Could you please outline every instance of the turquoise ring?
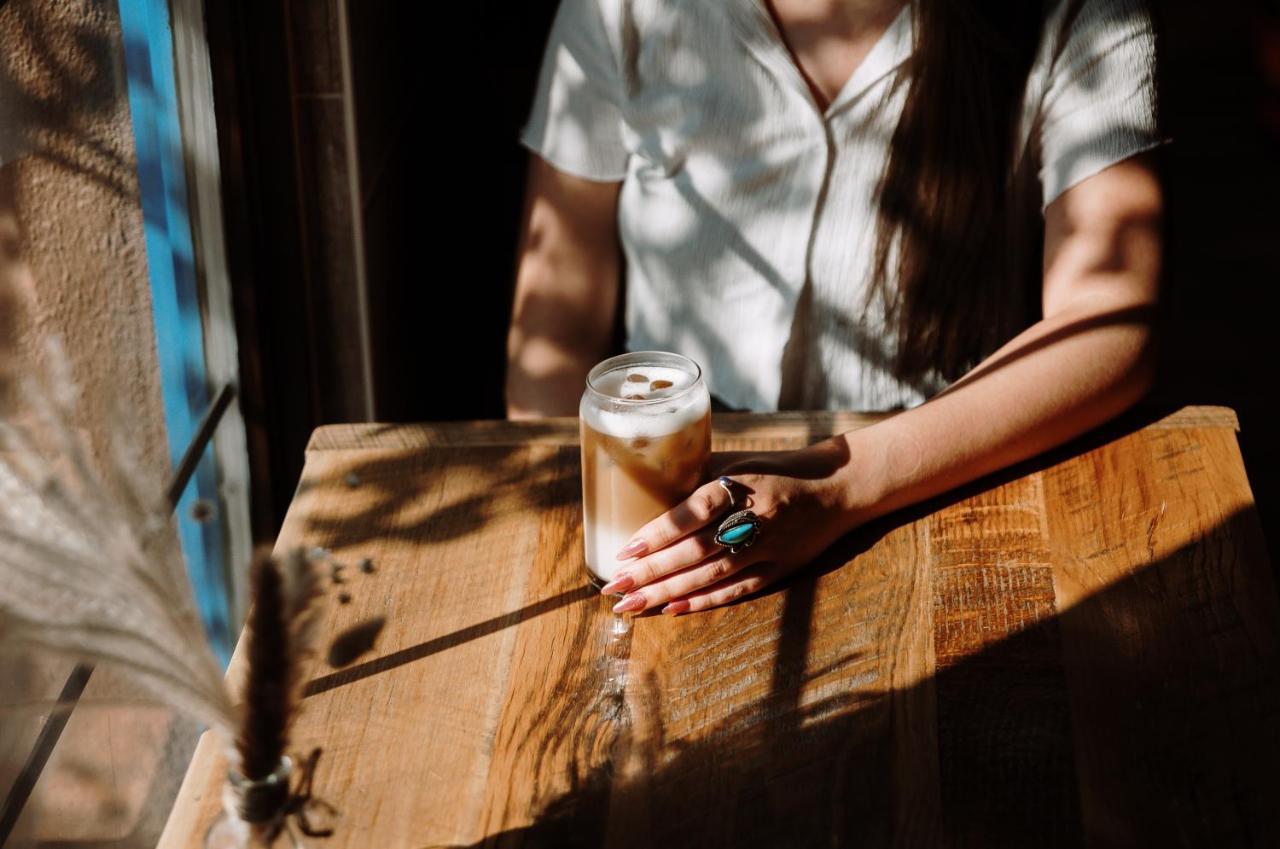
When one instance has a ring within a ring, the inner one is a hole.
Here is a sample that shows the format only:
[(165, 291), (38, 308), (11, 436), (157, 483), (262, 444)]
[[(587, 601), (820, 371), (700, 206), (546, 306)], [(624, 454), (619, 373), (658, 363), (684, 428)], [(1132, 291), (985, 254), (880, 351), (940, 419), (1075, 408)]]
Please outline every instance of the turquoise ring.
[(721, 522), (714, 538), (714, 543), (730, 549), (730, 554), (735, 554), (742, 549), (750, 546), (757, 540), (759, 533), (760, 521), (758, 516), (750, 510), (741, 510), (731, 514)]

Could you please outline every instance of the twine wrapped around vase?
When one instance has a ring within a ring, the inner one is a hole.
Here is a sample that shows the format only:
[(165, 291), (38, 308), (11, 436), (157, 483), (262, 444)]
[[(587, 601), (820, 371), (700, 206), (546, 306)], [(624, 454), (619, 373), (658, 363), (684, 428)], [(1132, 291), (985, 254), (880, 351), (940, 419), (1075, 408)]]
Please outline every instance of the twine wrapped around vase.
[(286, 806), (290, 796), (290, 780), (293, 770), (293, 760), (287, 754), (281, 760), (278, 768), (264, 779), (249, 780), (233, 769), (228, 771), (228, 778), (224, 788), (224, 804), (229, 802), (228, 809), (250, 824), (268, 823), (278, 818)]
[(223, 786), (223, 812), (212, 826), (206, 836), (205, 849), (246, 849), (271, 846), (282, 831), (290, 795), (290, 780), (293, 773), (293, 760), (284, 755), (275, 771), (260, 779), (248, 779), (233, 768), (228, 770), (227, 779)]
[(286, 756), (269, 776), (255, 780), (247, 779), (234, 768), (228, 770), (228, 776), (223, 788), (223, 811), (206, 835), (205, 849), (248, 849), (252, 847), (271, 847), (282, 834), (287, 834), (294, 849), (302, 847), (301, 837), (325, 838), (334, 834), (329, 824), (339, 812), (331, 804), (313, 795), (312, 784), (322, 749), (316, 748), (298, 762)]

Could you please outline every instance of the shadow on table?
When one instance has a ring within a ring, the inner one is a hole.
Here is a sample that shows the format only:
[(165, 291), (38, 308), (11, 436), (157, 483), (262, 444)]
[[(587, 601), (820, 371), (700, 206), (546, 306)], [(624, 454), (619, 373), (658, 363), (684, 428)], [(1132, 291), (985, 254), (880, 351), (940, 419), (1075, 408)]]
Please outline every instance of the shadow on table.
[[(477, 531), (494, 518), (498, 509), (544, 510), (562, 506), (577, 495), (564, 487), (539, 485), (540, 481), (553, 480), (567, 462), (577, 463), (578, 446), (557, 446), (544, 456), (531, 462), (525, 445), (469, 445), (446, 451), (425, 452), (408, 450), (393, 456), (380, 452), (372, 459), (344, 466), (344, 474), (353, 474), (367, 505), (353, 511), (349, 502), (331, 514), (308, 515), (307, 528), (309, 538), (327, 545), (356, 546), (372, 541), (457, 539)], [(421, 506), (452, 475), (480, 476), (486, 485), (455, 501), (424, 511)], [(335, 488), (348, 485), (341, 480), (318, 483), (304, 477), (299, 493), (321, 486)]]
[[(532, 461), (525, 445), (467, 445), (448, 451), (423, 452), (410, 450), (392, 457), (380, 452), (376, 457), (344, 467), (344, 474), (353, 474), (361, 490), (374, 493), (363, 508), (353, 510), (350, 501), (343, 500), (340, 510), (308, 516), (308, 540), (331, 547), (357, 546), (377, 540), (448, 541), (477, 532), (496, 517), (498, 510), (527, 509), (533, 511), (551, 510), (578, 501), (579, 487), (559, 485), (569, 469), (578, 469), (579, 449), (576, 445), (551, 447), (547, 454)], [(1018, 464), (924, 505), (924, 514), (966, 495), (1028, 474), (1137, 430), (1175, 411), (1175, 405), (1141, 405), (1084, 437), (1034, 459)], [(425, 511), (422, 506), (451, 475), (481, 476), (487, 485), (453, 501)], [(320, 486), (339, 488), (347, 484), (335, 479), (320, 483), (304, 478), (299, 493)], [(830, 435), (812, 427), (796, 445), (809, 445)]]
[[(783, 633), (806, 632), (810, 610), (797, 608), (790, 600), (806, 586), (812, 587), (812, 578), (838, 568), (872, 546), (892, 527), (918, 520), (973, 495), (1042, 470), (1111, 441), (1137, 431), (1173, 412), (1170, 408), (1152, 406), (1136, 409), (1098, 430), (1053, 451), (1005, 469), (933, 499), (898, 512), (847, 537), (805, 571), (766, 590), (770, 593), (791, 590)], [(404, 665), (519, 624), (538, 616), (593, 597), (597, 594), (587, 586), (567, 590), (513, 611), (355, 666), (329, 661), (338, 671), (310, 681), (305, 692), (309, 697)], [(566, 473), (566, 458), (556, 455), (543, 460), (556, 483), (539, 489), (546, 507), (566, 505), (576, 494), (576, 473)], [(384, 511), (389, 517), (398, 510), (397, 502), (407, 499), (389, 482), (385, 487), (390, 500), (381, 507), (339, 524), (316, 523), (309, 527), (335, 533), (345, 546), (361, 533), (350, 528), (360, 528)], [(403, 481), (405, 460), (379, 460), (359, 467), (361, 483), (377, 485), (380, 475)], [(362, 623), (340, 634), (328, 650), (332, 656), (339, 644), (376, 625), (374, 636), (384, 623), (381, 619)], [(798, 649), (793, 665), (803, 666), (804, 646), (782, 647)], [(824, 437), (811, 432), (804, 438), (805, 445)], [(442, 474), (460, 460), (454, 459), (437, 471)], [(438, 522), (435, 514), (420, 521), (423, 525)], [(507, 457), (515, 448), (503, 446), (499, 456)], [(563, 549), (558, 556), (568, 556), (569, 552)], [(573, 542), (566, 536), (565, 545)]]
[[(314, 679), (307, 683), (304, 694), (308, 697), (411, 663), (470, 641), (517, 625), (529, 619), (574, 603), (596, 597), (598, 593), (593, 588), (584, 585), (526, 606), (516, 611), (498, 616), (439, 637)], [(339, 634), (329, 648), (329, 666), (340, 667), (345, 663), (335, 662), (334, 654), (342, 642), (351, 641), (369, 631), (380, 631), (385, 620), (379, 618), (362, 623)], [(367, 642), (371, 647), (373, 637)]]
[[(1098, 845), (1275, 845), (1280, 839), (1280, 779), (1273, 767), (1280, 754), (1280, 698), (1274, 599), (1260, 603), (1246, 594), (1272, 591), (1257, 515), (1252, 509), (1236, 514), (1189, 546), (1147, 565), (1068, 610), (935, 672), (935, 676), (898, 691), (871, 689), (800, 702), (815, 582), (801, 579), (785, 586), (784, 635), (769, 694), (694, 739), (631, 739), (632, 723), (622, 722), (609, 763), (577, 778), (575, 790), (540, 804), (530, 825), (489, 835), (475, 847), (923, 845), (1082, 846), (1087, 838)], [(640, 692), (632, 704), (657, 703), (656, 695)], [(1250, 618), (1261, 607), (1270, 617)]]

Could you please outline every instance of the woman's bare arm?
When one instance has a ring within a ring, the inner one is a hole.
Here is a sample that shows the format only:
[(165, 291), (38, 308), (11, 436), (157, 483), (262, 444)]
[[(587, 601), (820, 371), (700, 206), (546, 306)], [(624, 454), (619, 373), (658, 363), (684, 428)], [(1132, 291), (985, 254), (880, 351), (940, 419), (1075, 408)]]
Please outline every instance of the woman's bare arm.
[(851, 461), (841, 470), (851, 501), (847, 506), (857, 523), (929, 497), (1048, 450), (1107, 421), (1138, 401), (1150, 389), (1154, 372), (1153, 315), (1160, 272), (1162, 194), (1147, 157), (1133, 157), (1084, 180), (1062, 194), (1046, 209), (1043, 302), (1044, 317), (929, 402), (865, 429), (844, 434)]
[(1153, 371), (1152, 315), (1159, 279), (1161, 195), (1148, 163), (1135, 159), (1115, 165), (1068, 190), (1046, 210), (1044, 317), (929, 402), (876, 424), (792, 451), (713, 456), (712, 475), (729, 475), (763, 523), (760, 540), (744, 554), (720, 547), (712, 533), (731, 506), (728, 488), (709, 481), (680, 504), (642, 527), (617, 556), (624, 561), (604, 592), (626, 594), (613, 610), (630, 613), (657, 607), (674, 614), (703, 610), (754, 592), (807, 563), (847, 531), (882, 514), (931, 497), (1056, 446), (1108, 420), (1136, 402), (1151, 386)]
[(576, 415), (587, 371), (608, 354), (621, 285), (616, 209), (621, 182), (597, 182), (575, 177), (557, 170), (532, 154), (517, 264), (515, 294), (507, 346), (508, 362), (505, 390), (508, 419), (521, 419)]

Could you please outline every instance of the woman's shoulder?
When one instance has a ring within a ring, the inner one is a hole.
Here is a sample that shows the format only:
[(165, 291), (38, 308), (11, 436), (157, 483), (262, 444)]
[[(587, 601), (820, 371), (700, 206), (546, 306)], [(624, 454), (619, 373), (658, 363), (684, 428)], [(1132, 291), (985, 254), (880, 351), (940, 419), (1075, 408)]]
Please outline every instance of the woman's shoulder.
[(1054, 98), (1065, 91), (1091, 89), (1104, 96), (1117, 89), (1151, 86), (1155, 61), (1155, 35), (1149, 6), (1145, 0), (1056, 0), (1045, 17), (1040, 47), (1032, 73), (1033, 80), (1038, 78), (1041, 106), (1049, 109)]
[(1109, 51), (1122, 43), (1130, 43), (1137, 37), (1150, 36), (1153, 30), (1149, 6), (1146, 0), (1054, 0), (1045, 15), (1039, 63), (1047, 67), (1069, 64), (1073, 60)]
[(1043, 207), (1075, 183), (1109, 165), (1162, 143), (1157, 120), (1155, 73), (1155, 36), (1149, 5), (1143, 0), (1057, 0), (1046, 16), (1040, 51), (1028, 82), (1027, 127), (1029, 145), (1039, 153)]

